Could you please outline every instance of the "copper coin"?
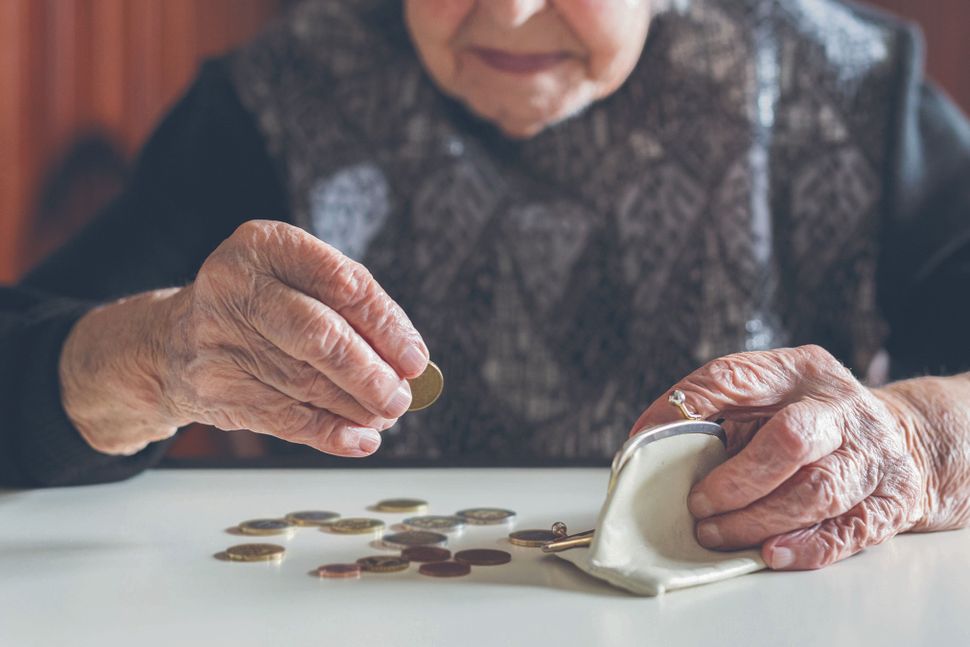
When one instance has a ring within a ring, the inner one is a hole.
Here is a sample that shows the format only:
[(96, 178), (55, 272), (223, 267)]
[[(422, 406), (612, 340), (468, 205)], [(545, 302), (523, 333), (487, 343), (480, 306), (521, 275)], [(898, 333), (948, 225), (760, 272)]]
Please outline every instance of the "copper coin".
[(406, 570), (409, 566), (409, 562), (405, 559), (399, 557), (380, 555), (382, 556), (374, 556), (364, 557), (357, 560), (357, 564), (365, 571), (377, 573), (388, 573)]
[(472, 549), (457, 552), (454, 557), (456, 561), (462, 563), (474, 566), (489, 566), (505, 564), (511, 562), (511, 554), (505, 551), (490, 549)]
[(337, 563), (320, 566), (314, 573), (321, 578), (342, 579), (360, 579), (362, 568), (359, 564)]
[(424, 563), (419, 568), (419, 573), (423, 575), (442, 578), (451, 577), (458, 577), (468, 575), (471, 570), (470, 566), (466, 564), (450, 561), (442, 561), (440, 562)]
[(551, 530), (533, 529), (512, 532), (508, 535), (508, 539), (512, 544), (525, 547), (540, 547), (561, 537)]
[(401, 552), (401, 557), (409, 561), (422, 563), (439, 562), (451, 559), (451, 552), (447, 549), (429, 546), (416, 546), (403, 549)]

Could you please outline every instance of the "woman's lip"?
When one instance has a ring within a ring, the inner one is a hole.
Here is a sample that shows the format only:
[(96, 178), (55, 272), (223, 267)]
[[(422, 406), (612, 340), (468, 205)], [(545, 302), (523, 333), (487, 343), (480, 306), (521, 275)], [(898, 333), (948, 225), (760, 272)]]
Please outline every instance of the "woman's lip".
[(501, 50), (479, 47), (474, 47), (469, 50), (490, 67), (503, 72), (526, 75), (541, 72), (554, 67), (565, 60), (571, 58), (571, 54), (564, 52), (540, 53), (515, 53)]

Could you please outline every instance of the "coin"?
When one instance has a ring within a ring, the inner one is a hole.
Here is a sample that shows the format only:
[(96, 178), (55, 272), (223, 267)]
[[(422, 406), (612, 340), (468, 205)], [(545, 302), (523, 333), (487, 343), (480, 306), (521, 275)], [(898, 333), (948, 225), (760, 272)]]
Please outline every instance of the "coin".
[(455, 514), (468, 523), (479, 525), (488, 525), (505, 523), (509, 522), (515, 517), (516, 513), (510, 510), (494, 508), (473, 508), (459, 511)]
[(439, 367), (429, 360), (426, 370), (418, 377), (408, 380), (412, 395), (412, 401), (408, 411), (417, 411), (427, 408), (437, 400), (443, 390), (443, 376)]
[(256, 543), (237, 545), (227, 548), (225, 554), (230, 560), (248, 562), (276, 560), (281, 559), (285, 551), (285, 547), (273, 544)]
[(423, 575), (442, 578), (451, 577), (458, 577), (468, 575), (471, 570), (470, 565), (451, 561), (440, 561), (442, 562), (423, 563), (419, 568), (419, 573)]
[(242, 522), (238, 525), (238, 529), (241, 533), (251, 535), (276, 535), (286, 533), (292, 529), (292, 523), (281, 519), (255, 519)]
[(397, 572), (405, 570), (409, 567), (409, 561), (400, 557), (390, 556), (369, 556), (356, 560), (363, 570), (370, 572), (381, 573)]
[(412, 562), (420, 562), (424, 563), (445, 561), (451, 559), (451, 552), (443, 548), (428, 546), (415, 546), (406, 548), (401, 551), (401, 557)]
[(326, 525), (341, 517), (338, 513), (327, 511), (299, 511), (289, 513), (285, 516), (285, 520), (298, 526), (317, 526)]
[(471, 549), (457, 552), (454, 557), (457, 562), (475, 566), (488, 566), (505, 564), (511, 561), (511, 554), (505, 551), (489, 549)]
[(334, 522), (323, 528), (337, 534), (364, 534), (381, 532), (385, 525), (383, 521), (377, 519), (363, 518), (346, 518)]
[(415, 546), (440, 546), (447, 543), (447, 536), (438, 533), (426, 531), (405, 531), (388, 535), (384, 535), (381, 542), (386, 546), (392, 548), (405, 548)]
[(423, 530), (446, 533), (459, 531), (463, 529), (465, 525), (465, 521), (461, 518), (456, 516), (431, 515), (413, 517), (404, 519), (402, 523), (405, 527), (415, 530)]
[(511, 532), (508, 536), (509, 541), (514, 545), (526, 547), (540, 547), (561, 537), (551, 530), (534, 529)]
[(312, 573), (322, 578), (339, 579), (359, 579), (361, 575), (362, 569), (361, 565), (357, 564), (336, 563), (321, 566)]
[(375, 507), (380, 512), (398, 513), (413, 512), (420, 512), (426, 510), (428, 503), (420, 499), (400, 498), (398, 499), (388, 499), (378, 502)]

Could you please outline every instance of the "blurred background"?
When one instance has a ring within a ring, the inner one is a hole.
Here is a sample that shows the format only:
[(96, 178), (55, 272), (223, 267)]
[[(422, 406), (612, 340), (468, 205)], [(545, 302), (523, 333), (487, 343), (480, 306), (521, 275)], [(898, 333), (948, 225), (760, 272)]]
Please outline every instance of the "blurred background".
[[(122, 188), (132, 159), (158, 120), (186, 88), (203, 58), (219, 54), (249, 39), (295, 0), (0, 0), (0, 282), (13, 281), (87, 222)], [(970, 33), (970, 0), (872, 0), (871, 3), (918, 22), (923, 27), (927, 44), (929, 74), (970, 113)], [(176, 457), (259, 454), (258, 444), (196, 428), (180, 435), (170, 454)]]

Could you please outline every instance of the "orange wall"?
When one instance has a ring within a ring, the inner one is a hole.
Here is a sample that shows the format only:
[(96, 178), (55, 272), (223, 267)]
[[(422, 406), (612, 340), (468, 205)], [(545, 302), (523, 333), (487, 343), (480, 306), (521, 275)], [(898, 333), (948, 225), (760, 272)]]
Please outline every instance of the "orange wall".
[(225, 50), (249, 38), (278, 11), (281, 0), (0, 0), (0, 281), (12, 281), (33, 258), (25, 258), (27, 226), (36, 209), (38, 185), (44, 171), (79, 133), (96, 128), (109, 134), (129, 155), (137, 150), (161, 114), (184, 89), (202, 58)]

